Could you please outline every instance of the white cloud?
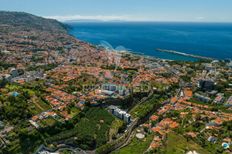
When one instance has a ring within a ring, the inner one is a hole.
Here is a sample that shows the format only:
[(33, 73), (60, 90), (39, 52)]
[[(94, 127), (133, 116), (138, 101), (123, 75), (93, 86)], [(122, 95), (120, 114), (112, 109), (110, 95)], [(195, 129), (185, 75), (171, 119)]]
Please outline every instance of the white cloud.
[(90, 16), (74, 15), (67, 15), (63, 16), (43, 16), (46, 18), (59, 20), (57, 21), (64, 21), (79, 20), (92, 20), (107, 21), (119, 20), (128, 21), (130, 20), (130, 17), (125, 15), (123, 16), (117, 16), (113, 15), (107, 16), (102, 15)]
[(205, 17), (201, 16), (197, 17), (196, 16), (196, 20), (205, 20)]
[(124, 15), (59, 15), (55, 16), (44, 16), (45, 18), (54, 19), (55, 19), (62, 22), (68, 21), (89, 20), (106, 21), (143, 21), (181, 21), (191, 21), (189, 18), (192, 18), (192, 22), (193, 21), (199, 22), (202, 22), (207, 21), (207, 18), (202, 16), (194, 17), (189, 17), (185, 19), (184, 18), (179, 19), (175, 17), (176, 18), (170, 18), (162, 16), (161, 17), (157, 16), (142, 16)]

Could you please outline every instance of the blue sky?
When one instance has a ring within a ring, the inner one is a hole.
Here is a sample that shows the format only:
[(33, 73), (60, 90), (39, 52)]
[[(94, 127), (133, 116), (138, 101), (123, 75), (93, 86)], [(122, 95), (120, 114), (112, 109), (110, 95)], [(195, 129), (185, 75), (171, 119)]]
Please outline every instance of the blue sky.
[(67, 20), (85, 19), (108, 20), (115, 20), (138, 21), (184, 21), (207, 22), (232, 22), (232, 0), (0, 0), (0, 10), (15, 11), (21, 11), (26, 12), (45, 17), (54, 18), (62, 21)]

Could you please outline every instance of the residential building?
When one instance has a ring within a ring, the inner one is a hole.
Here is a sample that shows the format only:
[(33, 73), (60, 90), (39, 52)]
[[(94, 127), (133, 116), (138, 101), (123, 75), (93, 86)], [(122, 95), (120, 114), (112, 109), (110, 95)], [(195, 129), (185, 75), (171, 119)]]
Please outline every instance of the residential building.
[(211, 98), (201, 95), (197, 93), (196, 92), (195, 96), (198, 100), (203, 102), (208, 103), (211, 101)]
[(115, 106), (112, 105), (108, 107), (110, 112), (114, 115), (127, 123), (130, 123), (131, 121), (131, 115), (126, 112)]
[(230, 96), (227, 101), (226, 100), (225, 106), (231, 107), (232, 105), (232, 96)]
[(198, 87), (203, 90), (206, 91), (212, 91), (213, 90), (215, 85), (214, 81), (210, 80), (200, 80), (198, 83)]
[(218, 93), (216, 97), (213, 102), (213, 103), (218, 104), (220, 104), (224, 102), (224, 94), (220, 93), (219, 94)]

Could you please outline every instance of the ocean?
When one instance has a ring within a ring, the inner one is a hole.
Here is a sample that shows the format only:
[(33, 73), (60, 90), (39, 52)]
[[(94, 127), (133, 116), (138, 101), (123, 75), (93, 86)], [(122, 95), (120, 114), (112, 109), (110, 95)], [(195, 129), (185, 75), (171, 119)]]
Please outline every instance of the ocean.
[(78, 22), (74, 23), (66, 23), (70, 27), (69, 32), (72, 35), (81, 40), (89, 42), (96, 45), (102, 44), (106, 44), (108, 46), (113, 46), (110, 48), (118, 49), (122, 49), (123, 47), (128, 50), (131, 51), (149, 56), (152, 56), (164, 59), (178, 60), (191, 61), (195, 61), (196, 58), (187, 57), (170, 53), (167, 53), (156, 51), (156, 49), (160, 49), (173, 50), (185, 53), (209, 57), (217, 59), (232, 59), (232, 23), (179, 23), (157, 22), (89, 22)]

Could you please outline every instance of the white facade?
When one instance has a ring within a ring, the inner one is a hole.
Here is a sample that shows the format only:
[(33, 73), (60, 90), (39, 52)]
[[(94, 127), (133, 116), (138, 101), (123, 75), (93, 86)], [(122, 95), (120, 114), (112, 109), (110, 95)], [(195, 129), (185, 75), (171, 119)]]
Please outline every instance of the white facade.
[(126, 112), (115, 106), (109, 106), (109, 109), (112, 114), (119, 118), (127, 123), (130, 123), (131, 121), (131, 115)]

